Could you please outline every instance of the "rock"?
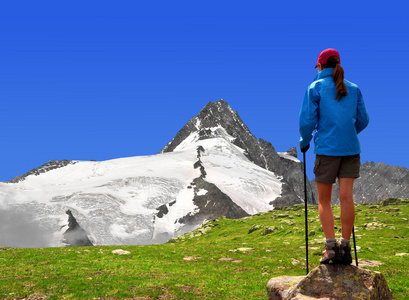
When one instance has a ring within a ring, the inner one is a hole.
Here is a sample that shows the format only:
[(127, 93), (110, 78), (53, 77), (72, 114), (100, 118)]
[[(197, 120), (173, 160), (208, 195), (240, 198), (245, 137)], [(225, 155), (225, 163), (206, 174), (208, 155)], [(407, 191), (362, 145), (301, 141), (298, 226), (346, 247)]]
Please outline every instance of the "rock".
[(132, 253), (129, 251), (124, 250), (120, 249), (115, 249), (117, 250), (113, 250), (112, 252), (113, 254), (124, 255), (128, 255)]
[(321, 265), (314, 269), (306, 276), (291, 277), (289, 276), (282, 276), (270, 279), (267, 285), (268, 296), (270, 300), (323, 299), (352, 299), (361, 300), (365, 299), (378, 300), (387, 300), (392, 299), (392, 294), (383, 275), (379, 272), (375, 271), (362, 269), (351, 265), (347, 266), (341, 265)]
[(70, 164), (75, 164), (76, 162), (75, 161), (65, 160), (60, 161), (56, 160), (54, 160), (48, 162), (37, 168), (32, 170), (25, 174), (14, 178), (9, 182), (12, 183), (17, 183), (21, 181), (24, 181), (28, 176), (33, 175), (37, 176), (41, 174), (41, 173), (45, 173), (58, 168), (62, 168)]
[(275, 231), (275, 226), (266, 226), (268, 227), (264, 227), (263, 235), (266, 235), (271, 233)]
[(286, 151), (288, 155), (290, 155), (296, 158), (298, 157), (296, 156), (298, 156), (296, 147), (293, 147)]
[(272, 217), (277, 218), (286, 218), (290, 216), (287, 214), (278, 214)]
[(187, 261), (192, 260), (196, 260), (201, 258), (202, 257), (194, 256), (186, 256), (182, 258), (185, 260), (189, 260)]
[(273, 278), (268, 282), (267, 287), (269, 300), (276, 300), (293, 299), (292, 292), (297, 286), (306, 276), (281, 276), (279, 277)]
[(266, 226), (261, 233), (261, 235), (266, 235), (272, 233), (276, 231), (282, 230), (284, 229), (283, 226)]
[(279, 222), (285, 223), (291, 226), (293, 226), (295, 223), (290, 220), (286, 219), (281, 219), (281, 221)]
[(292, 258), (292, 263), (291, 261), (292, 265), (296, 266), (297, 265), (304, 265), (301, 261), (296, 259)]
[(234, 258), (227, 257), (223, 257), (218, 260), (223, 261), (232, 261), (233, 259)]
[(388, 198), (383, 200), (379, 203), (381, 206), (398, 205), (404, 204), (406, 199), (400, 198)]
[(274, 209), (277, 209), (289, 207), (293, 205), (297, 205), (301, 203), (303, 203), (302, 202), (298, 196), (292, 191), (290, 186), (284, 182), (282, 186), (282, 194), (283, 196), (278, 197), (274, 200), (269, 203), (270, 204), (274, 206)]
[(371, 222), (373, 223), (364, 224), (361, 226), (367, 229), (365, 230), (374, 230), (381, 229), (385, 227), (387, 227), (387, 225), (379, 222)]
[(249, 229), (248, 234), (249, 234), (263, 227), (260, 225), (255, 224)]
[(240, 247), (242, 248), (237, 248), (236, 251), (242, 252), (246, 252), (254, 250), (253, 248), (245, 247)]
[(67, 209), (66, 214), (69, 216), (68, 221), (68, 228), (63, 234), (64, 239), (65, 240), (61, 241), (69, 246), (77, 247), (78, 246), (94, 246), (88, 237), (86, 232), (79, 224), (71, 211), (72, 210)]
[(308, 235), (311, 236), (315, 235), (315, 231), (313, 230), (311, 230)]
[[(379, 261), (373, 260), (364, 260), (360, 259), (359, 262), (359, 267), (373, 267), (383, 265), (383, 263)], [(355, 265), (355, 262), (352, 263)]]

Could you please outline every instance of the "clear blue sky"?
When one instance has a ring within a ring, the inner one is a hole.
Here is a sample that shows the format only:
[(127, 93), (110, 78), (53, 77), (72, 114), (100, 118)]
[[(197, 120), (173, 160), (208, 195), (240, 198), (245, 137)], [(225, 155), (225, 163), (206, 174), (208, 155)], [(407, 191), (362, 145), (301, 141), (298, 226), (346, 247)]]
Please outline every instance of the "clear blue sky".
[[(315, 2), (307, 1), (9, 1), (0, 4), (0, 126), (1, 130), (0, 181), (7, 181), (51, 160), (105, 160), (123, 157), (156, 154), (173, 138), (178, 131), (210, 101), (225, 100), (236, 110), (255, 136), (271, 142), (278, 152), (298, 145), (298, 113), (305, 90), (317, 73), (314, 68), (319, 51), (330, 47), (339, 50), (347, 79), (360, 86), (371, 120), (368, 128), (360, 134), (362, 163), (369, 160), (409, 168), (409, 140), (407, 115), (409, 111), (409, 20), (405, 1), (374, 2), (370, 1)], [(308, 175), (312, 180), (313, 152), (307, 152)]]

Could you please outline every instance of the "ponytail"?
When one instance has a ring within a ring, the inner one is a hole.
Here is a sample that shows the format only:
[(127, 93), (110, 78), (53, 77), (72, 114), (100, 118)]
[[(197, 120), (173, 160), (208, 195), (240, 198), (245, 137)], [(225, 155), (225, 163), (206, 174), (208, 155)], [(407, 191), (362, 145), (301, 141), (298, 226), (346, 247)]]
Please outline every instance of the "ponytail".
[(335, 81), (337, 91), (336, 98), (339, 102), (342, 98), (342, 97), (346, 96), (348, 93), (346, 86), (344, 82), (344, 71), (337, 56), (331, 56), (327, 61), (327, 62), (324, 66), (324, 68), (335, 68), (332, 75), (333, 77), (334, 83)]

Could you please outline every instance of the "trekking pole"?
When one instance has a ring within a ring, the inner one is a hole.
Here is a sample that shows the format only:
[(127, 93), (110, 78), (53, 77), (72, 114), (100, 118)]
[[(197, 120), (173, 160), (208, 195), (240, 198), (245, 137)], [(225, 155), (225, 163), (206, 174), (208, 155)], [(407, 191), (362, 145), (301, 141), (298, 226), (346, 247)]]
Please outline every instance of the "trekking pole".
[(356, 265), (358, 268), (358, 261), (357, 252), (356, 243), (355, 234), (354, 225), (352, 231), (353, 235), (353, 239), (354, 245), (355, 257)]
[(307, 202), (307, 194), (306, 175), (306, 156), (305, 152), (303, 152), (304, 170), (304, 184), (305, 208), (305, 232), (306, 250), (306, 264), (307, 276), (309, 272), (308, 261), (308, 221)]

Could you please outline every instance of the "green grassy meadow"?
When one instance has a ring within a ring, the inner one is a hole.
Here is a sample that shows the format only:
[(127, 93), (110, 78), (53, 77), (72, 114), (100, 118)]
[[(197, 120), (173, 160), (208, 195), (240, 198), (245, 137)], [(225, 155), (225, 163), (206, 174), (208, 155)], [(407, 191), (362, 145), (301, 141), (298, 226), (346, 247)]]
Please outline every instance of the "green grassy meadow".
[[(0, 299), (186, 299), (267, 299), (266, 285), (270, 278), (283, 275), (298, 276), (306, 274), (305, 256), (304, 205), (297, 205), (280, 210), (276, 210), (237, 220), (219, 218), (208, 222), (200, 228), (161, 245), (133, 246), (107, 246), (28, 249), (0, 247)], [(359, 263), (365, 268), (382, 272), (386, 279), (395, 299), (409, 299), (409, 200), (399, 199), (388, 205), (356, 205), (356, 229)], [(309, 206), (309, 231), (314, 229), (315, 235), (309, 236), (309, 270), (318, 266), (324, 239), (316, 206)], [(336, 227), (340, 228), (340, 206), (334, 206)], [(116, 249), (128, 250), (131, 254), (119, 255), (111, 252)]]

